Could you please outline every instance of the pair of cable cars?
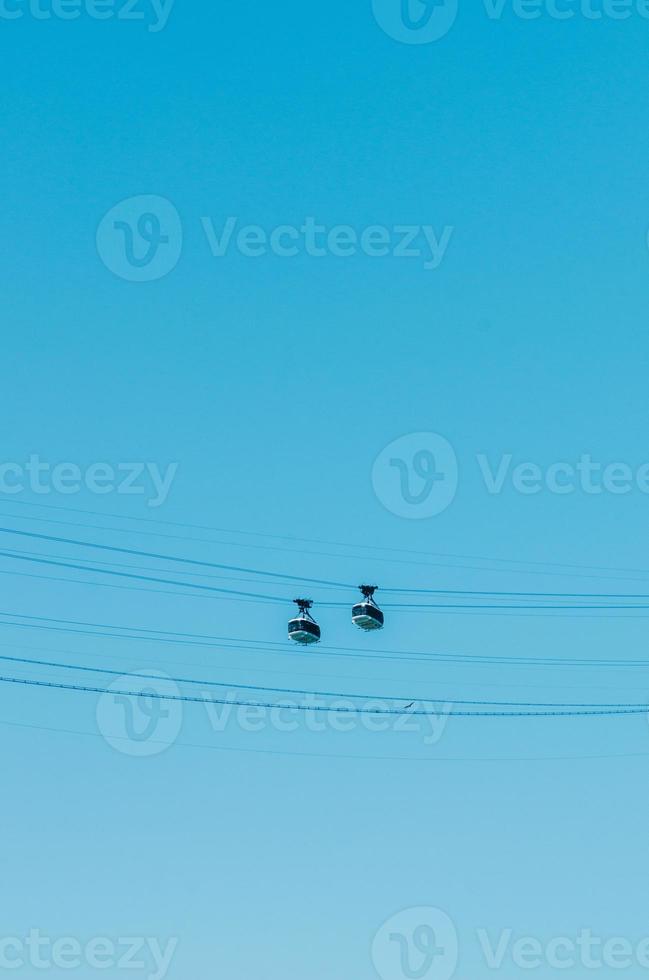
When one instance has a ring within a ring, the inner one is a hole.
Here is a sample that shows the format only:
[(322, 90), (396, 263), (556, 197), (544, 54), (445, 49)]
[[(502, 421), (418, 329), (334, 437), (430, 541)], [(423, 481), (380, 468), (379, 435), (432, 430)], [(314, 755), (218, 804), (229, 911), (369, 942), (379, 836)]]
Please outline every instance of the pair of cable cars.
[[(288, 638), (302, 645), (308, 645), (319, 642), (321, 638), (321, 629), (310, 612), (314, 602), (307, 599), (298, 599), (294, 600), (299, 610), (299, 615), (290, 620), (288, 626)], [(359, 587), (364, 599), (352, 606), (352, 623), (361, 629), (367, 632), (383, 628), (384, 622), (384, 615), (373, 599), (377, 586), (360, 585)]]

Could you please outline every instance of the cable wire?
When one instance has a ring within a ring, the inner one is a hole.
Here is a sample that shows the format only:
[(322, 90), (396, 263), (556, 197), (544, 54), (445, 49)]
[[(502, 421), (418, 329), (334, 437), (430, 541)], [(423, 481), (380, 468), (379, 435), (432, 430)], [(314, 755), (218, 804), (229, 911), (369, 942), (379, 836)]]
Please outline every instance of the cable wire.
[[(273, 709), (282, 708), (281, 704), (270, 702), (233, 699), (205, 698), (179, 694), (175, 695), (148, 691), (120, 690), (4, 676), (0, 675), (0, 683), (84, 693), (104, 694), (127, 697), (138, 697), (145, 696), (156, 700), (214, 705), (229, 705)], [(578, 717), (597, 717), (646, 714), (647, 706), (633, 708), (559, 711), (555, 710), (506, 712), (500, 711), (480, 711), (474, 712), (452, 711), (454, 717), (544, 718), (553, 717), (571, 718)], [(295, 710), (324, 712), (340, 714), (358, 714), (378, 716), (393, 716), (438, 717), (437, 713), (418, 709), (398, 709), (348, 706), (342, 705), (330, 706), (293, 704), (289, 706)]]
[[(435, 698), (351, 693), (271, 687), (257, 684), (243, 684), (212, 680), (170, 676), (166, 674), (162, 679), (159, 675), (136, 671), (127, 673), (129, 677), (155, 681), (165, 680), (180, 684), (223, 688), (246, 691), (259, 691), (269, 694), (295, 695), (324, 698), (358, 699), (366, 701), (403, 702), (468, 706), (482, 706), (528, 708), (551, 708), (555, 709), (588, 708), (598, 709), (611, 708), (641, 708), (648, 712), (649, 704), (609, 703), (555, 703), (479, 700), (461, 700), (442, 697)], [(125, 678), (124, 671), (106, 668), (0, 655), (0, 661), (33, 666), (37, 666), (101, 674)]]
[[(0, 532), (35, 539), (147, 558), (266, 577), (292, 582), (353, 590), (356, 586), (346, 583), (202, 560), (104, 544), (16, 529), (0, 527)], [(381, 587), (384, 594), (412, 594), (467, 597), (474, 596), (494, 599), (533, 598), (550, 599), (590, 599), (649, 600), (649, 593), (566, 593), (432, 589), (397, 587)], [(97, 568), (45, 558), (3, 551), (0, 555), (18, 560), (38, 562), (63, 567), (187, 588), (192, 588), (252, 599), (262, 599), (273, 602), (286, 602), (283, 597), (262, 595), (255, 593), (179, 581)], [(385, 609), (469, 609), (494, 608), (506, 610), (529, 609), (551, 611), (557, 608), (576, 611), (591, 609), (644, 609), (649, 607), (634, 601), (633, 605), (555, 605), (538, 606), (491, 604), (463, 604), (385, 603)], [(318, 604), (323, 607), (339, 607), (344, 604), (324, 601)]]
[[(291, 600), (286, 597), (237, 590), (191, 582), (119, 571), (70, 562), (61, 561), (12, 551), (2, 550), (0, 557), (103, 575), (197, 590), (205, 592), (285, 605)], [(629, 602), (624, 603), (550, 604), (545, 605), (517, 603), (508, 604), (498, 603), (455, 603), (384, 603), (382, 608), (396, 610), (459, 610), (546, 611), (604, 611), (649, 609), (649, 603)], [(321, 608), (345, 608), (348, 603), (325, 600), (318, 603)], [(90, 547), (121, 551), (125, 549), (86, 543)], [(193, 561), (189, 559), (173, 559), (168, 556), (148, 555), (166, 560)], [(524, 593), (492, 593), (503, 597), (525, 595)], [(620, 594), (619, 599), (649, 598), (649, 596), (627, 596)], [(304, 579), (312, 584), (315, 580)], [(352, 589), (351, 585), (343, 587)], [(326, 583), (330, 586), (336, 583)], [(74, 544), (79, 542), (67, 541)]]
[[(215, 649), (236, 649), (240, 652), (264, 652), (287, 656), (305, 657), (304, 649), (298, 650), (287, 641), (260, 641), (234, 637), (160, 630), (154, 628), (105, 624), (30, 615), (0, 610), (0, 616), (30, 620), (26, 623), (0, 620), (0, 626), (29, 628), (102, 637), (192, 646), (203, 646)], [(472, 665), (533, 666), (560, 667), (569, 668), (573, 667), (644, 668), (649, 667), (649, 660), (609, 660), (590, 658), (511, 657), (491, 655), (403, 651), (380, 648), (372, 653), (361, 652), (351, 647), (332, 646), (309, 650), (309, 657), (319, 656), (379, 660), (393, 660), (400, 662), (468, 663)]]
[[(519, 560), (500, 557), (424, 551), (420, 549), (405, 549), (356, 543), (334, 541), (287, 535), (280, 535), (244, 529), (234, 529), (182, 522), (130, 516), (121, 514), (20, 500), (13, 498), (2, 502), (8, 505), (15, 505), (53, 511), (135, 522), (151, 526), (155, 525), (276, 540), (346, 548), (358, 548), (364, 550), (432, 557), (491, 562), (508, 565), (531, 565), (542, 569), (553, 568), (623, 573), (629, 572), (638, 575), (649, 575), (649, 569), (618, 567), (559, 562), (547, 562), (523, 559)], [(123, 533), (142, 533), (163, 537), (155, 532), (143, 532), (126, 528), (106, 528), (96, 525), (84, 525), (67, 522), (51, 521), (47, 523), (60, 523), (69, 526), (86, 526), (92, 529), (113, 530)], [(222, 543), (184, 537), (174, 536), (178, 539), (210, 544)], [(516, 574), (551, 574), (546, 571), (531, 572), (516, 568)], [(397, 562), (401, 564), (427, 564), (420, 562)], [(497, 569), (474, 568), (483, 571), (501, 571)], [(343, 555), (327, 555), (327, 557), (347, 558)], [(229, 542), (233, 546), (243, 546), (235, 542)], [(25, 519), (12, 514), (13, 519)], [(261, 547), (258, 545), (243, 545), (247, 547)], [(45, 522), (44, 518), (31, 518)], [(300, 553), (290, 549), (289, 553)], [(271, 550), (289, 550), (273, 548)], [(571, 573), (553, 573), (566, 575)], [(376, 558), (382, 562), (386, 559)]]

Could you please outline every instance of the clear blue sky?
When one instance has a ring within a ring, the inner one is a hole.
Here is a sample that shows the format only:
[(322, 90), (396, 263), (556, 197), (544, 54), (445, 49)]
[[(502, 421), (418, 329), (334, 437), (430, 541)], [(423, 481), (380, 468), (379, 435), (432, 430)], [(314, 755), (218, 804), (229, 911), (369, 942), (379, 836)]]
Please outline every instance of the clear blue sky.
[[(96, 463), (179, 463), (174, 483), (161, 508), (148, 508), (142, 496), (0, 494), (2, 526), (349, 583), (370, 579), (389, 587), (578, 592), (649, 592), (646, 493), (488, 494), (476, 458), (575, 464), (584, 455), (637, 470), (648, 461), (646, 378), (649, 363), (648, 19), (490, 19), (481, 3), (463, 5), (443, 38), (423, 45), (398, 42), (379, 26), (370, 3), (221, 5), (177, 0), (162, 31), (148, 20), (40, 19), (29, 12), (0, 24), (4, 68), (3, 353), (0, 365), (6, 410), (1, 461), (21, 465), (32, 455), (86, 469)], [(400, 909), (434, 906), (454, 921), (460, 944), (459, 977), (490, 976), (475, 930), (546, 941), (584, 928), (635, 944), (648, 933), (644, 901), (649, 727), (645, 718), (449, 720), (440, 742), (401, 733), (212, 730), (201, 706), (185, 705), (174, 746), (148, 758), (113, 749), (97, 730), (97, 696), (1, 685), (3, 937), (177, 937), (169, 978), (376, 977), (370, 953), (374, 933)], [(344, 609), (321, 608), (325, 643), (297, 655), (283, 642), (294, 586), (222, 583), (287, 597), (286, 605), (140, 592), (136, 582), (1, 558), (3, 654), (322, 691), (548, 702), (646, 701), (649, 690), (644, 671), (369, 659), (354, 654), (383, 650), (556, 658), (644, 659), (648, 618), (642, 615), (508, 615), (393, 611), (378, 637), (354, 634)], [(268, 231), (313, 217), (326, 227), (453, 228), (442, 262), (425, 270), (424, 258), (274, 254), (213, 256), (203, 225), (220, 231), (229, 216)], [(459, 467), (458, 494), (444, 513), (419, 521), (395, 515), (372, 484), (373, 460), (396, 438), (438, 432), (452, 445)], [(136, 195), (171, 201), (182, 226), (182, 249), (170, 273), (149, 283), (120, 278), (99, 257), (96, 233), (105, 214)], [(16, 614), (277, 642), (278, 648), (223, 650), (36, 630), (7, 625)], [(2, 535), (2, 547), (77, 562), (82, 556), (171, 570), (173, 565)], [(354, 545), (354, 548), (159, 527), (181, 539), (141, 534), (148, 518)], [(44, 523), (49, 512), (25, 504), (84, 508), (139, 520), (50, 513), (52, 520), (131, 529), (131, 533)], [(64, 671), (4, 664), (0, 673), (69, 681)], [(506, 956), (502, 980), (521, 971)], [(314, 599), (342, 596), (307, 585)]]

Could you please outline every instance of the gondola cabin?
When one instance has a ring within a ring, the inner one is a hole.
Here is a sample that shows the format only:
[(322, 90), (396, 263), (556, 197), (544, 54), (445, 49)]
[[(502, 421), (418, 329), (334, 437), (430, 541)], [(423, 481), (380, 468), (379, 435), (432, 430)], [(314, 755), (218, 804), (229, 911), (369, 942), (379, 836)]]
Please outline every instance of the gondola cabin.
[(359, 586), (360, 590), (363, 595), (364, 600), (354, 605), (352, 609), (352, 623), (365, 631), (369, 631), (382, 629), (384, 625), (384, 615), (382, 611), (376, 604), (373, 598), (377, 586)]
[(299, 609), (299, 615), (289, 621), (288, 626), (288, 637), (295, 642), (304, 645), (308, 645), (318, 643), (321, 637), (321, 632), (320, 628), (311, 615), (309, 611), (312, 606), (311, 600), (299, 599), (293, 600)]

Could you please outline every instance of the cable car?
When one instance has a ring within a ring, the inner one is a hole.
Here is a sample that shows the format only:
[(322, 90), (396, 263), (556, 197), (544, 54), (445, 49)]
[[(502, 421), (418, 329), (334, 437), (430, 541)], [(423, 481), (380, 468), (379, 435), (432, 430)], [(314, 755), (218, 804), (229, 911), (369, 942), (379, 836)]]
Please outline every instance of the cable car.
[(352, 620), (353, 624), (366, 631), (382, 629), (384, 624), (384, 615), (375, 602), (373, 597), (377, 587), (373, 586), (362, 585), (358, 587), (365, 599), (352, 607)]
[(299, 615), (288, 622), (288, 638), (302, 645), (307, 645), (319, 642), (321, 637), (321, 632), (320, 628), (311, 615), (309, 611), (313, 604), (311, 600), (305, 599), (295, 599), (294, 602), (299, 608)]

